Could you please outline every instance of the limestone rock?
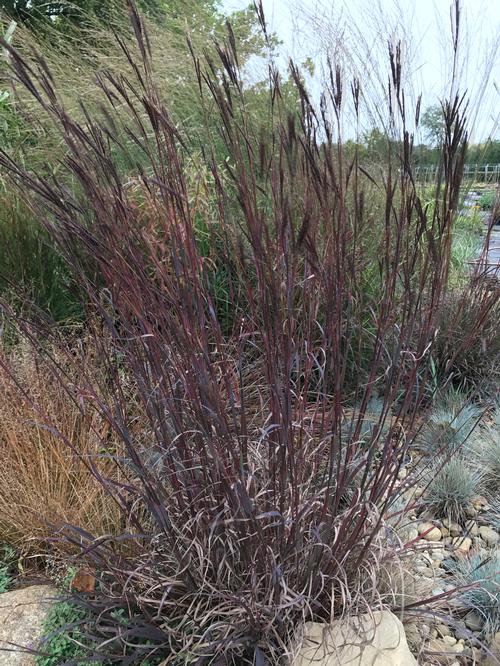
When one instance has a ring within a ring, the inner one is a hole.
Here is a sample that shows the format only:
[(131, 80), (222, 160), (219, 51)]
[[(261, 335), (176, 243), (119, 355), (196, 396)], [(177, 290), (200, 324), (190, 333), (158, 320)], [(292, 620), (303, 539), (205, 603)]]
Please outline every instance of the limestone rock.
[(452, 544), (455, 548), (455, 553), (460, 556), (461, 555), (466, 555), (469, 551), (472, 545), (472, 539), (469, 537), (454, 537)]
[(25, 650), (36, 649), (42, 634), (42, 626), (53, 599), (57, 596), (57, 591), (53, 588), (43, 585), (36, 585), (0, 594), (0, 666), (34, 666), (37, 657)]
[(470, 611), (465, 618), (465, 624), (468, 629), (472, 631), (477, 632), (481, 631), (484, 625), (484, 618), (478, 612), (474, 611)]
[(425, 540), (430, 541), (439, 541), (442, 537), (442, 533), (440, 529), (429, 522), (425, 522), (418, 525), (418, 530)]
[(309, 622), (303, 626), (303, 636), (299, 651), (293, 662), (293, 666), (386, 666), (416, 666), (417, 662), (409, 650), (403, 626), (399, 619), (387, 610), (344, 620), (333, 621), (331, 625)]
[(442, 639), (436, 638), (438, 639), (431, 639), (426, 647), (426, 651), (429, 655), (432, 655), (432, 663), (435, 664), (452, 665), (456, 660), (456, 656), (464, 651), (464, 645), (458, 642), (452, 645), (447, 642), (444, 638)]
[(500, 536), (495, 530), (488, 526), (481, 526), (479, 529), (479, 535), (488, 545), (492, 546), (499, 542)]

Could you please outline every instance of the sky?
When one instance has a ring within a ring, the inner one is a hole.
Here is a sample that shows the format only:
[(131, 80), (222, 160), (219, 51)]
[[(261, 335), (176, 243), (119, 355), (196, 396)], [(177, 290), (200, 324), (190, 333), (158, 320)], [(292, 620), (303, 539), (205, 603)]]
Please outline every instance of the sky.
[[(387, 41), (403, 37), (404, 68), (411, 83), (409, 96), (415, 98), (422, 92), (423, 108), (437, 102), (451, 93), (452, 50), (450, 0), (262, 0), (269, 28), (275, 32), (283, 43), (281, 47), (282, 62), (291, 57), (300, 63), (310, 56), (315, 65), (315, 77), (309, 82), (313, 90), (320, 91), (327, 54), (346, 70), (357, 74), (366, 85), (366, 93), (372, 104), (372, 114), (366, 124), (380, 124), (381, 120), (377, 118), (377, 109), (383, 105), (382, 96), (388, 72)], [(460, 91), (466, 93), (469, 100), (471, 140), (481, 141), (490, 136), (500, 139), (500, 0), (461, 0), (461, 37), (457, 67), (460, 74)], [(249, 0), (222, 0), (222, 8), (228, 12), (248, 6)]]

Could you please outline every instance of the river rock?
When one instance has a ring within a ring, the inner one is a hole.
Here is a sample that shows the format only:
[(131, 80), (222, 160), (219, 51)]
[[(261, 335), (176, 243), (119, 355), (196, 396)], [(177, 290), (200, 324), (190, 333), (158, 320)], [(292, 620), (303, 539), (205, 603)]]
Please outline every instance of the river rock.
[(350, 666), (416, 666), (417, 662), (409, 649), (402, 623), (396, 616), (386, 610), (344, 620), (337, 620), (328, 625), (308, 621), (304, 626), (298, 652), (293, 662), (293, 666)]
[(435, 664), (452, 665), (455, 661), (457, 655), (462, 653), (464, 649), (464, 645), (458, 642), (452, 645), (443, 639), (435, 638), (437, 639), (431, 639), (426, 647), (426, 652), (432, 654), (432, 663)]
[(475, 632), (478, 632), (482, 630), (484, 623), (484, 619), (478, 612), (474, 611), (470, 611), (465, 618), (465, 624), (468, 629)]
[(449, 530), (449, 534), (452, 536), (458, 536), (462, 534), (462, 529), (460, 525), (459, 524), (448, 519), (444, 519), (443, 521), (443, 525)]
[(53, 601), (57, 594), (56, 589), (43, 585), (36, 585), (0, 594), (0, 666), (34, 666), (37, 657), (28, 651), (37, 649), (42, 633), (42, 625)]
[(498, 543), (500, 536), (494, 529), (488, 526), (480, 526), (479, 529), (479, 535), (488, 545), (492, 546)]
[(442, 537), (442, 533), (440, 529), (429, 522), (422, 522), (418, 527), (419, 534), (421, 534), (424, 539), (428, 541), (439, 541)]
[(455, 549), (455, 553), (460, 556), (466, 555), (469, 551), (472, 545), (472, 539), (469, 537), (455, 537), (452, 542)]

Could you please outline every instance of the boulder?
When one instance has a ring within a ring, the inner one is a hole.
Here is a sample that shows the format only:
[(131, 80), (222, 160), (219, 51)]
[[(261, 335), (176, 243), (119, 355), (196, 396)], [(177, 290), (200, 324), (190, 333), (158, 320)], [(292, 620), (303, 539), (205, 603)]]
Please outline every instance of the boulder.
[(43, 585), (36, 585), (0, 594), (0, 666), (34, 666), (37, 657), (28, 651), (36, 649), (42, 635), (42, 626), (50, 606), (57, 594), (54, 588)]
[(388, 611), (384, 611), (341, 620), (337, 620), (328, 625), (311, 622), (304, 624), (298, 652), (292, 662), (293, 666), (417, 666), (417, 662), (409, 650), (403, 625), (397, 617)]

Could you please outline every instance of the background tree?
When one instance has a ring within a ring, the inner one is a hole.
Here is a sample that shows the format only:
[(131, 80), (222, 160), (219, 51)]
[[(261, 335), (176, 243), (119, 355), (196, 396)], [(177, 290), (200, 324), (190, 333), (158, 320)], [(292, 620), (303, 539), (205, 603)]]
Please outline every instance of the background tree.
[(444, 123), (443, 112), (440, 105), (436, 104), (428, 107), (422, 116), (421, 123), (424, 130), (426, 139), (432, 147), (437, 147), (441, 145), (444, 137)]

